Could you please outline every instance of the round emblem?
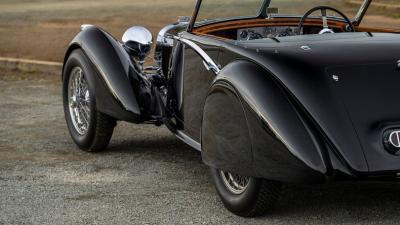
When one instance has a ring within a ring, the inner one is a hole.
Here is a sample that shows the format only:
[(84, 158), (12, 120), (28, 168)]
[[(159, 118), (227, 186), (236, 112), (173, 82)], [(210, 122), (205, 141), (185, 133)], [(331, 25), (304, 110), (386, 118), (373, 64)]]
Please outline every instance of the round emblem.
[(389, 136), (389, 140), (388, 140), (390, 144), (391, 146), (392, 144), (392, 147), (398, 148), (400, 151), (400, 131), (395, 131), (391, 132)]
[(385, 132), (384, 136), (384, 140), (383, 140), (385, 148), (391, 153), (396, 155), (400, 155), (400, 130), (392, 130)]

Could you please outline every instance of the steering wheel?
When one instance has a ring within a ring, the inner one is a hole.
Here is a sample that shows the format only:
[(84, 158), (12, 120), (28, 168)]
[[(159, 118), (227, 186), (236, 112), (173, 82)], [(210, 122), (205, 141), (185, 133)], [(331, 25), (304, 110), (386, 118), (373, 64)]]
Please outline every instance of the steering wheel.
[(321, 12), (323, 25), (323, 29), (318, 33), (320, 34), (333, 33), (335, 32), (333, 30), (329, 28), (328, 23), (327, 14), (327, 10), (333, 11), (339, 14), (345, 20), (348, 25), (349, 30), (345, 30), (348, 32), (355, 32), (355, 30), (354, 26), (348, 17), (343, 13), (337, 9), (327, 6), (320, 6), (313, 8), (310, 10), (302, 17), (298, 26), (298, 35), (301, 35), (301, 32), (304, 25), (305, 20), (313, 13), (316, 11), (320, 10)]

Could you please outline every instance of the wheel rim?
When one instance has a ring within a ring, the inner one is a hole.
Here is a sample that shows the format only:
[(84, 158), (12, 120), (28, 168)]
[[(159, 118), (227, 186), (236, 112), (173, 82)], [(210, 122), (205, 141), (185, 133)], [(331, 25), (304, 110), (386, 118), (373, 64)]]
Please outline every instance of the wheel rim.
[(68, 99), (70, 116), (75, 129), (80, 135), (85, 135), (88, 131), (90, 123), (90, 94), (87, 82), (84, 76), (83, 70), (79, 67), (74, 67), (71, 72), (68, 87)]
[(228, 189), (231, 192), (238, 195), (244, 193), (247, 188), (249, 184), (250, 180), (250, 177), (237, 174), (229, 173), (231, 172), (226, 172), (221, 170), (220, 173), (220, 175), (225, 185)]

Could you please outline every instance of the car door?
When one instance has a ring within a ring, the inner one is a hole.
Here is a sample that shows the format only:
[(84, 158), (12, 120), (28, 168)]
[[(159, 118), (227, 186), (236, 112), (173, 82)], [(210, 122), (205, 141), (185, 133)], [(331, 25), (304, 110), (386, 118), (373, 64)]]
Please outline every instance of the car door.
[(179, 130), (191, 139), (199, 143), (203, 109), (208, 90), (218, 71), (219, 71), (218, 60), (220, 49), (219, 41), (208, 37), (199, 37), (189, 33), (185, 32), (180, 35), (178, 42), (179, 41), (181, 45), (181, 56), (179, 70), (176, 74), (177, 77), (175, 86), (178, 98), (177, 103), (176, 119), (180, 122)]

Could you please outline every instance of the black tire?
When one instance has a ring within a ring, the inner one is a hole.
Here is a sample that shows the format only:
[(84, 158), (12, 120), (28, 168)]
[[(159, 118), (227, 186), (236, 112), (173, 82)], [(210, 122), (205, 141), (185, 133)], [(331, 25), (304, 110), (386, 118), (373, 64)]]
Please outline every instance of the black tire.
[[(64, 66), (63, 77), (63, 101), (65, 118), (71, 137), (78, 147), (84, 151), (93, 152), (101, 151), (107, 147), (111, 139), (116, 122), (115, 119), (98, 111), (96, 106), (95, 95), (93, 84), (89, 82), (89, 78), (95, 76), (95, 70), (85, 54), (79, 49), (72, 51)], [(84, 79), (87, 83), (90, 100), (88, 103), (90, 111), (88, 114), (90, 115), (89, 124), (86, 133), (83, 134), (79, 133), (73, 122), (69, 106), (69, 98), (68, 94), (69, 82), (74, 68), (80, 68), (82, 71)]]
[(235, 194), (231, 191), (229, 189), (223, 180), (221, 175), (221, 171), (217, 169), (211, 168), (211, 174), (214, 184), (219, 195), (223, 203), (228, 210), (237, 215), (243, 217), (254, 217), (263, 216), (267, 214), (270, 210), (274, 208), (275, 204), (281, 195), (282, 184), (279, 182), (260, 179), (250, 177), (248, 184), (246, 188), (243, 193), (239, 194)]

